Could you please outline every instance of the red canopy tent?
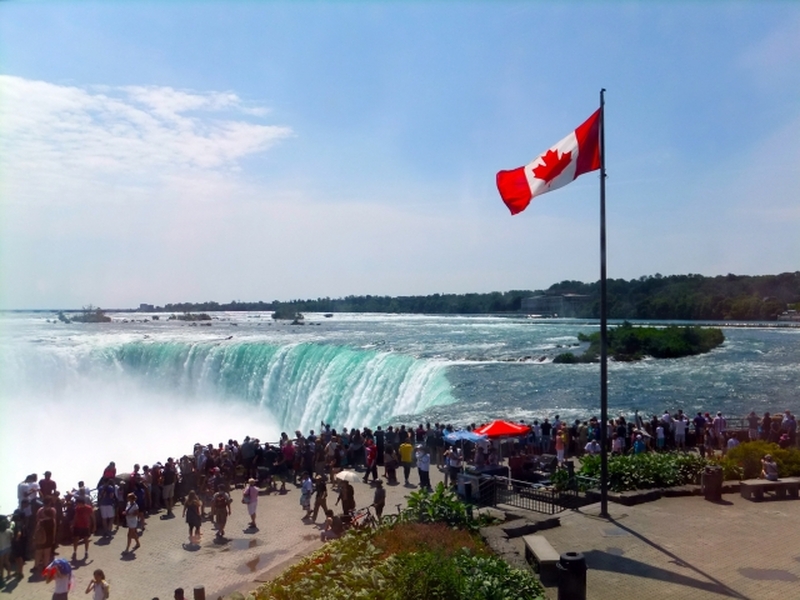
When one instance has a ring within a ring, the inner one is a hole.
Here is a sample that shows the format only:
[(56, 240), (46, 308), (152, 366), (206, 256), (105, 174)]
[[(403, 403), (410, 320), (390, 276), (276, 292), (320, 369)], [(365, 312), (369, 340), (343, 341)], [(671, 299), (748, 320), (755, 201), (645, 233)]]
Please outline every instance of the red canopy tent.
[(474, 430), (474, 433), (485, 435), (489, 438), (512, 437), (528, 434), (530, 428), (528, 425), (518, 424), (502, 420), (496, 420), (488, 424)]

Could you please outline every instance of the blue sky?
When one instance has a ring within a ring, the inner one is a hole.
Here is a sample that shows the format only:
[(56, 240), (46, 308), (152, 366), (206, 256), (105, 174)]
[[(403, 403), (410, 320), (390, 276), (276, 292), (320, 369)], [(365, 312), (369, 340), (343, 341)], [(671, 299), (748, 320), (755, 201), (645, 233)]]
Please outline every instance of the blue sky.
[(395, 295), (544, 288), (563, 279), (594, 281), (599, 277), (598, 174), (587, 174), (563, 189), (535, 199), (525, 213), (510, 217), (493, 184), (496, 171), (521, 166), (571, 131), (597, 108), (600, 87), (607, 88), (606, 109), (609, 277), (627, 279), (655, 273), (764, 274), (798, 270), (800, 242), (800, 4), (789, 2), (572, 2), (306, 2), (14, 2), (0, 2), (0, 308), (124, 307), (146, 302), (265, 300), (365, 294)]

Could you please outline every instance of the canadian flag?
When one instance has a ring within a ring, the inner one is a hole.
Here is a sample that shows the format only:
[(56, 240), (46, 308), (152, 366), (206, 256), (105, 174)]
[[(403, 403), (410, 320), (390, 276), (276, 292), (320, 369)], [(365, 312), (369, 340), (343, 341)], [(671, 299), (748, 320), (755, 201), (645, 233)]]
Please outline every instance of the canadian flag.
[(585, 121), (585, 122), (559, 142), (540, 155), (528, 165), (512, 170), (498, 172), (496, 180), (499, 193), (512, 215), (523, 211), (534, 197), (564, 186), (583, 174), (600, 168), (600, 147), (599, 143), (600, 121), (600, 108)]

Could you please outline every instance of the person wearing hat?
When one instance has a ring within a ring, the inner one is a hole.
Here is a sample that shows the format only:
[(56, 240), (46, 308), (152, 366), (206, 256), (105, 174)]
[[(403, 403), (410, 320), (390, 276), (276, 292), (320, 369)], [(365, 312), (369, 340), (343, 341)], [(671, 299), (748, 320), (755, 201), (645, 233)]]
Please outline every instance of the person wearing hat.
[(643, 438), (642, 434), (637, 434), (633, 446), (634, 454), (641, 454), (645, 452), (646, 448)]
[(372, 506), (375, 510), (376, 515), (378, 520), (381, 520), (386, 500), (386, 491), (383, 485), (383, 481), (379, 479), (375, 481), (375, 488)]
[(248, 513), (251, 519), (249, 529), (257, 530), (256, 518), (258, 499), (258, 491), (257, 482), (254, 478), (250, 478), (247, 483), (249, 484), (244, 491), (242, 501), (243, 503), (247, 504)]

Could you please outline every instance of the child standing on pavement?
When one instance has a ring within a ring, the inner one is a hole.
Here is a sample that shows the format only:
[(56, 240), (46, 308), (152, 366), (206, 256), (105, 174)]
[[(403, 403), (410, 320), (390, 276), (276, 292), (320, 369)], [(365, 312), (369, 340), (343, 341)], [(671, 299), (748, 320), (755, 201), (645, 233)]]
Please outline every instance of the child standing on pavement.
[(52, 562), (45, 568), (44, 573), (47, 583), (55, 580), (54, 588), (54, 592), (52, 596), (52, 600), (68, 600), (68, 595), (73, 583), (73, 575), (71, 565), (64, 559), (59, 558)]
[(85, 592), (87, 594), (93, 592), (92, 600), (108, 600), (110, 593), (110, 586), (105, 580), (104, 572), (100, 569), (96, 569), (93, 574), (93, 579), (89, 584)]
[(202, 503), (193, 489), (188, 495), (183, 508), (183, 515), (189, 527), (189, 541), (191, 545), (199, 544), (202, 508)]

